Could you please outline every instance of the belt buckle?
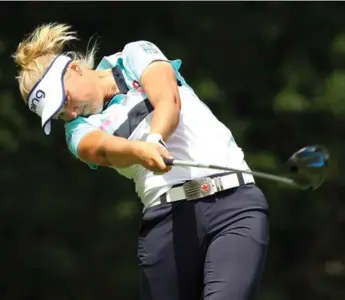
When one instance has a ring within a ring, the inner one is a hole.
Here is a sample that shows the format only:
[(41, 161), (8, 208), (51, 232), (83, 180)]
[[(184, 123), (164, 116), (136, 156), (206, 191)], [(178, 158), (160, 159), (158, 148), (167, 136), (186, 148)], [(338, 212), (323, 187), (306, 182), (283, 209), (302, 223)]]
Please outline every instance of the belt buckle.
[(193, 200), (198, 199), (215, 194), (217, 192), (217, 188), (213, 183), (212, 179), (208, 177), (198, 179), (187, 182), (183, 184), (183, 188), (186, 196), (186, 200)]

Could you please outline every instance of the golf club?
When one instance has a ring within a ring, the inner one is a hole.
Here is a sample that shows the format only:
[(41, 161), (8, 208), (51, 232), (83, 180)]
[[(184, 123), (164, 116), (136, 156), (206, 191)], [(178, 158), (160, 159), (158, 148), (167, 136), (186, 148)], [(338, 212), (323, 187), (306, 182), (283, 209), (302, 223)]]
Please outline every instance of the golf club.
[(287, 161), (288, 170), (291, 176), (289, 177), (275, 175), (262, 172), (236, 169), (236, 168), (227, 167), (186, 160), (181, 160), (173, 158), (170, 159), (164, 158), (165, 164), (171, 166), (183, 166), (215, 169), (228, 171), (241, 172), (247, 174), (251, 174), (256, 177), (276, 181), (294, 186), (304, 190), (315, 190), (322, 185), (327, 176), (327, 170), (329, 157), (329, 153), (325, 146), (317, 145), (313, 145), (311, 146), (307, 146), (295, 152)]

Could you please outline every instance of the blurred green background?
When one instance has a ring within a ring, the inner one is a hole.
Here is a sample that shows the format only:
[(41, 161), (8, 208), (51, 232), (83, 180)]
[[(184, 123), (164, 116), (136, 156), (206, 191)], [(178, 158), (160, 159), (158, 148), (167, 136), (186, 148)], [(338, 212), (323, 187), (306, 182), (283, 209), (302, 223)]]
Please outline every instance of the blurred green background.
[(270, 206), (271, 240), (259, 300), (345, 300), (345, 203), (344, 161), (345, 138), (345, 2), (188, 2), (38, 2), (1, 2), (0, 7), (0, 145), (1, 168), (0, 177), (0, 300), (55, 300), (138, 299), (139, 292), (136, 259), (136, 236), (140, 223), (141, 205), (135, 194), (133, 184), (109, 169), (91, 170), (72, 156), (66, 148), (62, 124), (54, 124), (52, 136), (45, 137), (40, 127), (40, 120), (27, 109), (21, 99), (15, 79), (16, 68), (10, 56), (15, 50), (19, 41), (38, 25), (47, 22), (65, 22), (71, 24), (82, 40), (75, 44), (75, 50), (85, 50), (90, 36), (97, 35), (100, 46), (97, 62), (104, 56), (120, 51), (126, 43), (140, 39), (152, 41), (170, 58), (181, 58), (183, 62), (181, 73), (219, 118), (229, 126), (252, 168), (280, 173), (285, 162), (292, 153), (303, 146), (316, 143), (327, 145), (331, 154), (329, 180), (316, 192), (304, 192), (263, 180), (256, 180), (267, 196)]

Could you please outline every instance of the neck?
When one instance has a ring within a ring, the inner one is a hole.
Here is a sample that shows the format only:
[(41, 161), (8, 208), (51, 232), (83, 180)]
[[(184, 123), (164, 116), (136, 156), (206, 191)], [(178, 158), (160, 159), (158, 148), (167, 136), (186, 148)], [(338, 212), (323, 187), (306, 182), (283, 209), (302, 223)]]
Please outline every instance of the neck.
[(106, 103), (113, 98), (114, 95), (120, 92), (115, 80), (114, 79), (113, 74), (111, 69), (107, 69), (107, 70), (98, 71), (97, 70), (99, 79), (101, 80), (104, 97), (103, 96), (104, 102), (105, 103)]

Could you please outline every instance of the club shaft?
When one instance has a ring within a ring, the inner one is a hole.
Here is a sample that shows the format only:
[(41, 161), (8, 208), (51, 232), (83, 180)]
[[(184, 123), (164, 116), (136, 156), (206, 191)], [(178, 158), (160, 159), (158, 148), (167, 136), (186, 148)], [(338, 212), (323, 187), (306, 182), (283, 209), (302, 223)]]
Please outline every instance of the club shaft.
[(173, 159), (172, 164), (174, 166), (185, 166), (190, 167), (205, 168), (221, 170), (239, 172), (246, 174), (250, 174), (256, 177), (280, 182), (292, 185), (296, 185), (296, 183), (293, 179), (285, 177), (256, 171), (242, 170), (234, 168), (227, 167), (216, 165), (204, 164), (199, 162), (184, 160)]

